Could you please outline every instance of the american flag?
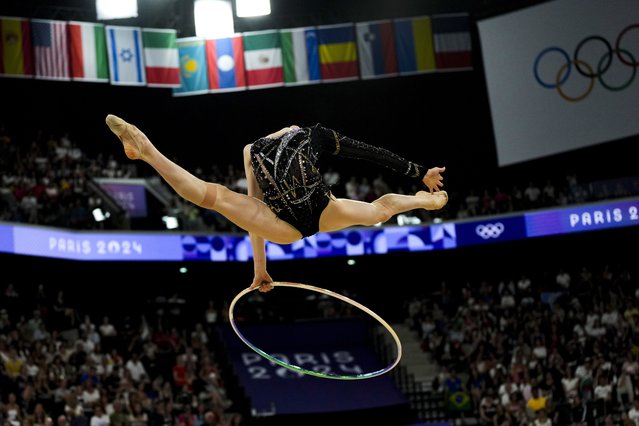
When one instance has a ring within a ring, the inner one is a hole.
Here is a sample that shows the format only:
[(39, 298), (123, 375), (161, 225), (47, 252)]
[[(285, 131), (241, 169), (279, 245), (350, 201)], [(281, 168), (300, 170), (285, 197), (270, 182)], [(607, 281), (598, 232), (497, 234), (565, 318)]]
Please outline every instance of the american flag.
[(32, 41), (35, 60), (35, 72), (36, 78), (70, 80), (70, 65), (67, 35), (67, 22), (61, 21), (31, 19), (32, 37)]

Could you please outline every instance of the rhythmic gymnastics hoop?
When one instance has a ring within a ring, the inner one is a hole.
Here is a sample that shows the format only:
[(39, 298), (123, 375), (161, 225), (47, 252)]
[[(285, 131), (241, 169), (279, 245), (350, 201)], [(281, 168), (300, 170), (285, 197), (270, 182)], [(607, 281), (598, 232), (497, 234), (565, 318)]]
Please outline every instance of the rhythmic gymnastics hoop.
[(363, 305), (345, 296), (326, 289), (321, 288), (306, 284), (287, 282), (274, 282), (270, 283), (275, 287), (290, 287), (308, 290), (323, 294), (339, 299), (356, 307), (363, 311), (378, 321), (392, 336), (397, 346), (397, 355), (394, 361), (388, 366), (382, 369), (376, 371), (354, 375), (343, 375), (322, 373), (306, 369), (296, 365), (285, 362), (269, 354), (252, 344), (239, 330), (234, 320), (234, 308), (236, 303), (245, 295), (257, 289), (247, 288), (238, 293), (232, 301), (229, 308), (229, 321), (233, 329), (240, 339), (250, 348), (265, 358), (279, 365), (288, 369), (308, 375), (324, 378), (342, 380), (351, 380), (370, 379), (385, 374), (394, 368), (400, 361), (402, 354), (402, 346), (399, 338), (391, 326), (378, 315), (370, 309)]

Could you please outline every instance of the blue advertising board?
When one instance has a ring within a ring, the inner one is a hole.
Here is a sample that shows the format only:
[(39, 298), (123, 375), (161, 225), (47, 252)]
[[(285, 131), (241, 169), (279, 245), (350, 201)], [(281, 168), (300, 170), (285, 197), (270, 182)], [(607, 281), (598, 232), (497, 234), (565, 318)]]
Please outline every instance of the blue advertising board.
[[(423, 252), (538, 237), (632, 226), (639, 226), (639, 197), (577, 206), (556, 208), (424, 225), (400, 226), (356, 227), (329, 233), (319, 233), (290, 244), (278, 244), (266, 241), (266, 258), (273, 261), (343, 256), (379, 255), (406, 252)], [(245, 262), (253, 260), (250, 239), (247, 233), (223, 235), (186, 234), (178, 232), (119, 232), (77, 231), (0, 222), (0, 252), (75, 260), (134, 261), (188, 261)]]
[[(333, 412), (370, 409), (408, 404), (406, 398), (394, 384), (392, 377), (388, 374), (369, 379), (346, 381), (316, 377), (290, 370), (268, 360), (254, 351), (242, 342), (228, 324), (220, 324), (219, 329), (235, 371), (251, 402), (252, 409), (256, 414), (293, 414)], [(238, 324), (241, 333), (254, 344), (282, 361), (292, 363), (306, 369), (329, 374), (354, 375), (380, 370), (385, 367), (365, 338), (370, 334), (366, 324), (362, 319), (353, 318), (328, 321), (322, 320), (277, 324)]]

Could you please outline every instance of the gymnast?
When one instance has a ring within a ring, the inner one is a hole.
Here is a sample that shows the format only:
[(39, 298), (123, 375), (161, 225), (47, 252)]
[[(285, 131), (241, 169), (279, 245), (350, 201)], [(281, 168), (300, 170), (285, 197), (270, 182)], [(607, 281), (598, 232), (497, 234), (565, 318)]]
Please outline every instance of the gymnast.
[[(220, 184), (203, 181), (165, 157), (137, 127), (110, 113), (106, 118), (107, 127), (122, 141), (128, 159), (144, 161), (157, 171), (161, 176), (180, 196), (199, 207), (215, 210), (249, 233), (254, 259), (254, 277), (250, 288), (265, 292), (271, 290), (273, 281), (266, 269), (265, 239), (280, 244), (288, 244), (319, 232), (330, 232), (357, 225), (369, 226), (387, 221), (397, 214), (415, 209), (438, 210), (448, 203), (448, 194), (441, 189), (445, 167), (426, 168), (403, 158), (383, 148), (374, 146), (349, 138), (319, 124), (309, 127), (289, 126), (245, 146), (243, 152), (248, 194), (235, 192)], [(369, 203), (361, 201), (334, 197), (322, 179), (319, 162), (328, 156), (334, 156), (368, 161), (388, 168), (422, 184), (429, 190), (420, 190), (414, 195), (388, 193)]]

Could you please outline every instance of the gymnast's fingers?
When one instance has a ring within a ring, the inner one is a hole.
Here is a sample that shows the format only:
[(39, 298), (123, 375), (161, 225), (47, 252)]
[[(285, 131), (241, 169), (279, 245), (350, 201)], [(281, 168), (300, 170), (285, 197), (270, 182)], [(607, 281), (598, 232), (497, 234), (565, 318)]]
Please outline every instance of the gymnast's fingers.
[(259, 287), (259, 291), (262, 292), (267, 292), (273, 289), (273, 287), (272, 283), (266, 282), (262, 282)]

